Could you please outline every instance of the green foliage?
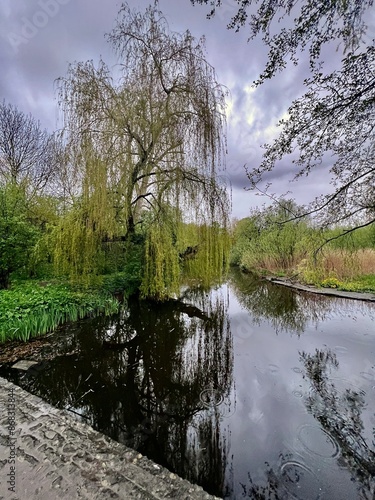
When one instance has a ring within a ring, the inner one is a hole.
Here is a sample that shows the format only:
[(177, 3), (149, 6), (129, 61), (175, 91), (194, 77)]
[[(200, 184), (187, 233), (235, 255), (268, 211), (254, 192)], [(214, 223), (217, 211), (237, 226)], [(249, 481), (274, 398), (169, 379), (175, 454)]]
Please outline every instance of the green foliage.
[(321, 285), (322, 287), (329, 288), (340, 288), (341, 284), (342, 284), (338, 279), (333, 277), (330, 277), (323, 280), (322, 279)]
[[(219, 223), (225, 228), (228, 217), (227, 191), (218, 179), (217, 168), (222, 165), (225, 152), (225, 89), (217, 82), (214, 69), (205, 59), (204, 40), (195, 40), (190, 32), (176, 33), (170, 31), (164, 17), (156, 5), (148, 7), (144, 13), (133, 11), (125, 3), (120, 10), (112, 32), (106, 36), (120, 60), (118, 76), (112, 76), (110, 69), (102, 60), (96, 68), (91, 61), (71, 64), (67, 77), (59, 80), (59, 98), (65, 120), (64, 134), (73, 178), (77, 179), (77, 194), (72, 197), (70, 206), (52, 232), (56, 273), (80, 280), (92, 281), (99, 274), (119, 271), (128, 272), (134, 286), (141, 279), (141, 295), (162, 299), (178, 291), (181, 275), (180, 255), (188, 238), (181, 230), (182, 220), (192, 220), (198, 225)], [(132, 245), (137, 234), (144, 238), (137, 250)], [(211, 243), (206, 244), (206, 249), (215, 250)]]
[(310, 284), (320, 287), (327, 288), (331, 288), (343, 291), (360, 292), (375, 292), (375, 274), (357, 276), (356, 278), (348, 279), (340, 279), (340, 280), (335, 277), (330, 277), (322, 279), (322, 272), (316, 272), (312, 271), (307, 271), (304, 275), (305, 281)]
[[(375, 275), (375, 224), (358, 229), (343, 236), (340, 236), (350, 228), (336, 228), (323, 231), (302, 219), (288, 220), (287, 213), (281, 214), (277, 204), (262, 211), (257, 211), (250, 217), (237, 222), (233, 234), (234, 244), (230, 261), (246, 270), (262, 274), (285, 275), (291, 275), (303, 282), (323, 287), (336, 288), (340, 290), (365, 291), (372, 291), (373, 283), (369, 276)], [(298, 213), (295, 206), (293, 213)], [(367, 276), (365, 281), (362, 276)], [(315, 251), (320, 248), (319, 252)]]
[(256, 222), (256, 218), (252, 217), (247, 217), (236, 222), (233, 232), (233, 240), (234, 244), (231, 250), (230, 259), (230, 265), (241, 265), (241, 258), (244, 253), (250, 242), (259, 237), (259, 230)]
[(346, 228), (338, 227), (334, 229), (324, 231), (322, 235), (326, 240), (333, 239), (328, 243), (329, 248), (337, 249), (341, 249), (349, 251), (354, 251), (365, 248), (375, 248), (375, 223), (374, 223), (366, 227), (360, 228), (348, 234), (341, 237), (340, 236), (344, 231), (351, 228)]
[(180, 276), (179, 256), (171, 234), (170, 229), (167, 225), (155, 224), (149, 229), (145, 249), (145, 268), (142, 283), (140, 290), (143, 297), (152, 297), (158, 300), (162, 300), (172, 294), (179, 292)]
[(372, 275), (367, 275), (359, 276), (354, 280), (349, 281), (340, 284), (340, 289), (345, 291), (366, 292), (371, 292), (375, 293), (375, 274), (370, 274)]
[(211, 225), (201, 225), (195, 227), (197, 242), (198, 240), (197, 253), (193, 258), (189, 258), (184, 261), (183, 272), (184, 281), (189, 281), (198, 282), (205, 287), (209, 286), (214, 282), (220, 282), (226, 274), (229, 266), (229, 257), (231, 245), (231, 240), (228, 231), (217, 224)]
[(0, 342), (16, 339), (26, 341), (31, 337), (43, 334), (51, 331), (61, 324), (68, 321), (75, 321), (89, 315), (104, 314), (111, 314), (118, 311), (119, 303), (108, 294), (94, 290), (79, 290), (66, 285), (48, 285), (43, 287), (31, 282), (27, 282), (19, 285), (13, 289), (0, 291)]
[(54, 245), (54, 264), (57, 275), (67, 275), (73, 278), (80, 277), (90, 280), (91, 276), (97, 274), (97, 270), (101, 267), (103, 261), (103, 257), (101, 249), (101, 235), (94, 229), (94, 223), (81, 205), (77, 203), (75, 207), (66, 214), (60, 218), (58, 225), (52, 230), (51, 239)]
[[(224, 166), (225, 144), (225, 89), (217, 81), (214, 69), (205, 59), (204, 39), (196, 40), (190, 32), (180, 33), (171, 32), (162, 13), (154, 6), (148, 7), (144, 13), (134, 11), (124, 4), (120, 10), (112, 32), (106, 36), (120, 60), (119, 70), (114, 77), (109, 67), (101, 60), (97, 68), (91, 61), (75, 63), (70, 66), (66, 77), (58, 80), (59, 103), (64, 115), (64, 126), (58, 138), (42, 135), (32, 121), (8, 108), (6, 123), (26, 123), (30, 127), (21, 135), (27, 146), (28, 130), (35, 130), (36, 137), (47, 141), (53, 158), (40, 159), (40, 176), (32, 177), (35, 155), (20, 173), (15, 161), (10, 176), (14, 185), (28, 184), (27, 208), (20, 191), (10, 200), (25, 206), (23, 211), (8, 210), (0, 225), (0, 278), (7, 284), (10, 273), (19, 270), (19, 277), (56, 276), (82, 287), (101, 286), (109, 290), (126, 287), (132, 291), (138, 288), (143, 296), (149, 296), (160, 300), (178, 292), (184, 272), (207, 281), (227, 266), (228, 239), (226, 233), (229, 206), (226, 187), (217, 175), (217, 167)], [(184, 257), (189, 246), (200, 250), (186, 266)], [(55, 170), (47, 170), (47, 164), (60, 166)], [(53, 196), (47, 195), (47, 187), (53, 187)]]
[(129, 276), (128, 272), (120, 272), (116, 273), (102, 276), (100, 280), (100, 289), (105, 291), (111, 294), (116, 294), (125, 292), (128, 295), (134, 294), (139, 287), (140, 281), (139, 277)]
[[(143, 236), (139, 235), (125, 242), (117, 243), (110, 243), (106, 252), (106, 266), (106, 272), (111, 274), (103, 276), (100, 284), (100, 288), (112, 293), (124, 292), (128, 295), (134, 294), (141, 287), (144, 264), (144, 245)], [(113, 260), (113, 254), (117, 251), (118, 255)], [(112, 259), (108, 259), (108, 256), (112, 256)]]
[(312, 231), (306, 221), (299, 219), (287, 222), (289, 211), (298, 212), (298, 208), (285, 201), (285, 206), (277, 204), (262, 211), (254, 211), (252, 217), (244, 219), (237, 224), (234, 231), (234, 243), (231, 258), (231, 262), (247, 270), (277, 273), (293, 269), (297, 262), (307, 256), (307, 248), (311, 248)]
[(20, 271), (28, 268), (30, 257), (39, 235), (38, 228), (31, 224), (27, 218), (26, 202), (25, 193), (23, 189), (14, 185), (0, 187), (0, 288), (7, 288), (11, 273), (15, 271)]

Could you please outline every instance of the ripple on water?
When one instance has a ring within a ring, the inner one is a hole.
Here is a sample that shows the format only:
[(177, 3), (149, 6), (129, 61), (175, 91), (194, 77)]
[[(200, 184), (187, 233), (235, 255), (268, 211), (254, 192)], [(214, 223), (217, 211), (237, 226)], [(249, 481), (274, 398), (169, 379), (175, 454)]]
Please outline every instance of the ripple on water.
[(235, 405), (228, 398), (224, 399), (224, 398), (216, 389), (208, 388), (203, 390), (200, 394), (200, 400), (207, 409), (213, 409), (218, 408), (218, 411), (221, 417), (227, 418), (235, 413)]
[(272, 375), (276, 374), (280, 371), (280, 367), (279, 366), (275, 364), (269, 363), (270, 364), (259, 366), (255, 366), (255, 369), (263, 375), (268, 374), (272, 374)]
[(292, 370), (296, 373), (303, 373), (303, 370), (301, 368), (297, 367), (293, 367)]
[(289, 460), (282, 465), (280, 470), (281, 474), (281, 482), (284, 488), (287, 490), (288, 498), (307, 500), (311, 499), (318, 500), (321, 498), (323, 493), (320, 482), (316, 475), (304, 464), (293, 460)]
[(325, 431), (319, 427), (314, 425), (306, 424), (301, 426), (298, 433), (298, 438), (307, 451), (315, 455), (325, 458), (335, 458), (339, 455), (340, 451), (339, 447), (335, 440)]
[(211, 408), (215, 406), (219, 406), (223, 403), (224, 399), (222, 395), (216, 390), (214, 389), (208, 388), (201, 391), (200, 396), (200, 400), (206, 408)]
[(366, 396), (366, 391), (355, 385), (351, 382), (345, 379), (333, 377), (330, 379), (333, 384), (341, 385), (341, 389), (336, 388), (340, 393), (344, 393), (346, 389), (348, 389), (354, 391), (358, 394), (364, 396)]
[(366, 380), (372, 382), (374, 382), (375, 380), (375, 373), (367, 372), (360, 372), (360, 376)]
[(348, 348), (343, 346), (335, 346), (334, 349), (335, 352), (339, 354), (344, 354), (348, 353)]
[(273, 374), (274, 374), (278, 373), (280, 369), (279, 366), (278, 366), (274, 364), (268, 364), (268, 371)]
[(292, 394), (296, 397), (298, 398), (302, 398), (303, 396), (303, 392), (298, 390), (293, 390)]
[(229, 400), (224, 400), (223, 404), (220, 407), (219, 412), (221, 416), (221, 417), (228, 418), (234, 414), (236, 410), (236, 407), (234, 403), (233, 403)]

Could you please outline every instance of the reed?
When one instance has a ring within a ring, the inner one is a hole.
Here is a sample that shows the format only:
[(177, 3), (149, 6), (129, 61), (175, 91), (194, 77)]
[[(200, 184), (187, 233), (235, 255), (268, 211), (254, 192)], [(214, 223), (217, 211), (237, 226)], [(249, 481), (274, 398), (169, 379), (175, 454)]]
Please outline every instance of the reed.
[(246, 218), (237, 223), (233, 231), (233, 244), (231, 256), (231, 263), (249, 271), (264, 275), (287, 275), (295, 278), (300, 281), (320, 286), (331, 287), (349, 290), (375, 290), (375, 225), (370, 225), (340, 237), (346, 229), (340, 228), (322, 230), (304, 221), (281, 223), (276, 223), (272, 220), (267, 220), (267, 209), (252, 217)]
[(331, 248), (324, 251), (316, 260), (310, 259), (300, 263), (299, 269), (300, 275), (306, 282), (316, 285), (337, 288), (344, 290), (366, 290), (371, 291), (375, 290), (375, 250), (371, 248), (366, 248), (353, 251)]

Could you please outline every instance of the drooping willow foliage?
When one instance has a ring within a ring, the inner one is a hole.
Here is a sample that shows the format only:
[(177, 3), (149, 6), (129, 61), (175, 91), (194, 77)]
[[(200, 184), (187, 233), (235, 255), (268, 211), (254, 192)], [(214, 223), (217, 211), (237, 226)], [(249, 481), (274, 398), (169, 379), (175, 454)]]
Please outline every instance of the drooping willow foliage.
[(221, 227), (217, 224), (210, 225), (202, 225), (196, 228), (196, 239), (201, 242), (201, 247), (195, 258), (187, 259), (184, 264), (184, 275), (186, 279), (195, 281), (199, 280), (204, 286), (208, 286), (214, 281), (220, 281), (223, 277), (229, 266), (229, 259), (230, 241), (229, 234), (225, 228)]
[(119, 64), (112, 72), (102, 60), (96, 68), (92, 61), (71, 64), (66, 77), (58, 81), (59, 102), (63, 113), (63, 132), (69, 155), (70, 170), (80, 185), (60, 226), (56, 230), (56, 248), (55, 259), (63, 272), (69, 271), (79, 275), (96, 273), (102, 264), (104, 243), (131, 240), (141, 232), (144, 238), (144, 272), (141, 290), (143, 295), (162, 298), (178, 289), (186, 247), (193, 246), (184, 230), (191, 222), (195, 227), (192, 235), (196, 249), (195, 259), (199, 265), (201, 276), (209, 276), (221, 269), (226, 260), (225, 234), (230, 207), (225, 185), (219, 181), (218, 169), (223, 167), (225, 151), (225, 91), (217, 82), (214, 70), (205, 59), (204, 39), (196, 40), (188, 31), (182, 34), (170, 32), (166, 21), (156, 7), (150, 7), (143, 13), (132, 11), (125, 3), (121, 8), (114, 28), (107, 38), (118, 56)]

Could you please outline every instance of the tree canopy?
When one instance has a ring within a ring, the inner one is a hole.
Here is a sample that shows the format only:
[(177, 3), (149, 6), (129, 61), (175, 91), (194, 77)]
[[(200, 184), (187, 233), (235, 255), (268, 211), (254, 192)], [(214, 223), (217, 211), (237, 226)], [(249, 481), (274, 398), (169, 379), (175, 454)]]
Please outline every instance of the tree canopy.
[(355, 221), (357, 227), (375, 222), (375, 144), (374, 140), (375, 114), (375, 48), (369, 45), (364, 52), (358, 55), (352, 54), (346, 58), (342, 69), (327, 75), (317, 71), (305, 82), (309, 90), (303, 97), (293, 102), (289, 109), (289, 118), (281, 123), (284, 129), (272, 145), (268, 145), (260, 168), (249, 172), (249, 178), (256, 184), (265, 172), (273, 169), (278, 159), (297, 150), (298, 155), (292, 162), (299, 168), (296, 177), (309, 174), (311, 170), (324, 162), (330, 164), (330, 173), (333, 178), (333, 190), (330, 194), (317, 198), (308, 211), (317, 214), (321, 225), (330, 225), (338, 221), (349, 225)]
[[(29, 114), (27, 115), (11, 104), (4, 101), (0, 104), (0, 289), (9, 287), (12, 273), (25, 276), (31, 275), (39, 264), (39, 259), (36, 253), (37, 244), (41, 239), (48, 223), (55, 218), (57, 203), (50, 194), (54, 188), (54, 181), (59, 162), (60, 145), (56, 135), (49, 133), (41, 128), (40, 123)], [(44, 251), (43, 259), (47, 260), (47, 253)]]
[[(290, 160), (296, 167), (296, 178), (307, 175), (318, 165), (326, 164), (334, 187), (329, 195), (318, 197), (304, 212), (318, 214), (321, 225), (329, 225), (336, 222), (353, 223), (358, 227), (373, 223), (375, 219), (375, 149), (374, 145), (375, 115), (375, 50), (365, 19), (371, 19), (373, 0), (326, 1), (298, 0), (287, 1), (277, 0), (266, 1), (238, 0), (238, 11), (229, 22), (228, 28), (238, 29), (248, 26), (251, 40), (260, 35), (269, 49), (269, 57), (264, 70), (254, 85), (259, 85), (286, 68), (288, 58), (296, 65), (303, 51), (309, 50), (310, 74), (304, 81), (305, 94), (291, 104), (288, 110), (288, 118), (279, 122), (282, 127), (279, 137), (271, 144), (266, 144), (262, 163), (256, 168), (251, 167), (247, 171), (252, 187), (256, 187), (268, 171), (272, 171), (280, 160), (291, 155)], [(321, 55), (325, 45), (338, 49), (342, 56), (341, 63), (333, 70), (323, 63)], [(210, 17), (222, 4), (221, 0), (190, 0), (194, 3), (210, 4), (211, 8)]]
[[(68, 153), (68, 163), (79, 188), (71, 199), (72, 206), (57, 231), (57, 259), (63, 268), (74, 268), (80, 273), (95, 272), (104, 242), (111, 243), (134, 239), (137, 233), (145, 236), (145, 260), (142, 292), (160, 298), (177, 289), (180, 275), (180, 257), (187, 245), (184, 225), (192, 221), (207, 229), (205, 240), (216, 237), (215, 225), (226, 226), (229, 208), (225, 186), (219, 182), (218, 169), (224, 163), (225, 145), (225, 90), (216, 80), (215, 71), (205, 59), (204, 39), (197, 40), (189, 33), (172, 33), (161, 12), (151, 6), (143, 13), (131, 10), (127, 4), (122, 4), (113, 31), (106, 37), (120, 59), (113, 71), (102, 60), (96, 68), (92, 61), (73, 63), (69, 68), (67, 76), (58, 80), (59, 99), (64, 119), (63, 134)], [(211, 255), (222, 248), (216, 240), (203, 260), (208, 264), (215, 262)], [(200, 243), (201, 257), (208, 247)]]
[[(272, 78), (279, 71), (285, 69), (288, 58), (297, 64), (299, 60), (299, 52), (308, 49), (311, 69), (315, 67), (320, 58), (323, 46), (332, 41), (344, 53), (348, 51), (357, 49), (362, 42), (368, 28), (365, 21), (365, 15), (373, 5), (373, 0), (269, 0), (236, 0), (239, 9), (228, 21), (228, 28), (238, 31), (245, 26), (249, 31), (249, 41), (261, 35), (264, 43), (270, 48), (268, 60), (258, 83), (262, 83), (265, 79)], [(217, 9), (223, 8), (223, 0), (191, 0), (192, 4), (208, 4), (211, 8), (208, 17), (214, 16)]]
[(29, 212), (27, 209), (27, 198), (25, 194), (25, 190), (21, 187), (10, 184), (6, 186), (0, 186), (0, 289), (8, 287), (11, 273), (30, 266), (30, 261), (34, 246), (39, 236), (38, 226), (30, 223)]

